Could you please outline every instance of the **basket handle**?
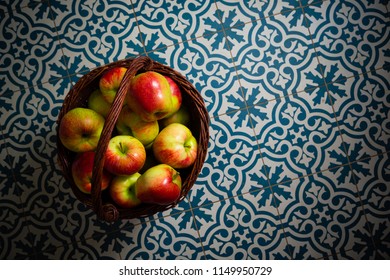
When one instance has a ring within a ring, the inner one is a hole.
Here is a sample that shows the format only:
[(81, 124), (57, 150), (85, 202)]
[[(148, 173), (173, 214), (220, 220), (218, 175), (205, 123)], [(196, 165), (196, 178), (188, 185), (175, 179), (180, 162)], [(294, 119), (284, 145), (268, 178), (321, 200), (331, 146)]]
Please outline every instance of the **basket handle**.
[(129, 89), (131, 79), (142, 69), (145, 71), (153, 67), (153, 62), (149, 57), (143, 56), (139, 56), (133, 60), (125, 73), (106, 119), (98, 144), (95, 156), (93, 169), (91, 194), (93, 209), (97, 214), (98, 217), (108, 222), (116, 221), (119, 217), (119, 210), (112, 204), (108, 203), (103, 205), (101, 197), (101, 190), (102, 178), (104, 163), (104, 156), (115, 125), (120, 113), (128, 91)]

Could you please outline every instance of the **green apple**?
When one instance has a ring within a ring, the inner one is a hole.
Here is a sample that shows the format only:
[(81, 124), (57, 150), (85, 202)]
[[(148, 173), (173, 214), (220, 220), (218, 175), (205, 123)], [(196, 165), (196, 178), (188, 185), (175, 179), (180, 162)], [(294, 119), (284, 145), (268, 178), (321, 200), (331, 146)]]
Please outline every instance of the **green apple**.
[(111, 107), (111, 104), (106, 101), (103, 96), (100, 90), (98, 89), (94, 91), (93, 91), (89, 97), (88, 100), (88, 107), (98, 113), (104, 117), (107, 117)]
[(99, 139), (104, 126), (105, 121), (104, 117), (93, 110), (87, 108), (77, 107), (67, 112), (63, 117), (60, 123), (59, 128), (59, 137), (62, 143), (65, 147), (71, 151), (76, 152), (81, 152), (92, 151), (96, 149), (98, 144)]
[(109, 188), (109, 192), (111, 197), (116, 204), (121, 207), (126, 208), (132, 208), (137, 206), (141, 204), (141, 201), (137, 197), (135, 193), (135, 184), (138, 178), (142, 175), (138, 172), (128, 176), (116, 176), (113, 178)]
[(190, 115), (188, 110), (186, 106), (182, 105), (181, 105), (180, 109), (175, 113), (172, 115), (167, 117), (160, 120), (159, 119), (159, 124), (161, 130), (170, 124), (175, 123), (179, 123), (184, 125), (188, 127), (190, 123)]
[(120, 135), (129, 135), (134, 137), (138, 139), (144, 146), (148, 146), (155, 139), (159, 132), (159, 126), (158, 121), (145, 122), (141, 119), (139, 115), (132, 111), (128, 106), (124, 106), (122, 109), (120, 114), (116, 123), (116, 128)]

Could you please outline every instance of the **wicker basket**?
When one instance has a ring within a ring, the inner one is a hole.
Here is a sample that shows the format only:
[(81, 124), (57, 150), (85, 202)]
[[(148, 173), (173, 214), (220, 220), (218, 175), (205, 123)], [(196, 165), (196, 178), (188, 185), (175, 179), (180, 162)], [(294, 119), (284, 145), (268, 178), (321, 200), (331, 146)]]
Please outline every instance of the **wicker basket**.
[[(57, 135), (60, 122), (65, 114), (72, 109), (76, 107), (86, 107), (89, 96), (93, 90), (98, 88), (99, 80), (103, 73), (109, 69), (116, 67), (125, 67), (128, 69), (122, 81), (110, 111), (106, 119), (96, 152), (95, 160), (93, 170), (92, 189), (90, 194), (86, 194), (80, 191), (76, 186), (73, 180), (71, 172), (71, 165), (76, 154), (66, 149), (57, 136), (58, 160), (58, 162), (66, 180), (71, 187), (77, 199), (96, 212), (98, 218), (110, 222), (120, 219), (129, 219), (149, 216), (172, 208), (184, 198), (192, 187), (195, 182), (204, 162), (206, 156), (209, 136), (209, 117), (202, 97), (192, 84), (181, 74), (169, 67), (154, 61), (147, 57), (142, 56), (136, 58), (119, 61), (97, 68), (82, 77), (67, 94), (57, 120)], [(181, 196), (173, 203), (165, 206), (148, 204), (142, 204), (135, 208), (128, 209), (120, 208), (114, 204), (106, 193), (101, 191), (101, 187), (103, 168), (103, 156), (108, 145), (108, 143), (114, 132), (115, 125), (124, 102), (129, 85), (129, 81), (137, 74), (146, 71), (154, 71), (170, 77), (181, 87), (183, 103), (190, 110), (191, 120), (190, 128), (198, 142), (198, 153), (195, 163), (189, 168), (180, 170), (182, 181), (182, 189)]]

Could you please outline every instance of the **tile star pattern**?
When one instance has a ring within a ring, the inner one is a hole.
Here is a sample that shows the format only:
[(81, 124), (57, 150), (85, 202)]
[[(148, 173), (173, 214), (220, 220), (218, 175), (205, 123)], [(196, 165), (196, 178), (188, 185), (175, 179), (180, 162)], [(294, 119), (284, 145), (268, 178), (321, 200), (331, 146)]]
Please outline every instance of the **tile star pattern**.
[[(0, 206), (0, 259), (328, 259), (390, 259), (390, 2), (386, 0), (213, 0), (137, 1), (133, 0), (71, 1), (47, 0), (1, 0), (0, 5)], [(66, 94), (82, 76), (97, 67), (114, 61), (145, 55), (182, 73), (200, 91), (210, 116), (210, 136), (206, 160), (195, 184), (185, 199), (173, 209), (144, 218), (107, 223), (97, 220), (96, 215), (76, 199), (57, 166), (56, 121)]]

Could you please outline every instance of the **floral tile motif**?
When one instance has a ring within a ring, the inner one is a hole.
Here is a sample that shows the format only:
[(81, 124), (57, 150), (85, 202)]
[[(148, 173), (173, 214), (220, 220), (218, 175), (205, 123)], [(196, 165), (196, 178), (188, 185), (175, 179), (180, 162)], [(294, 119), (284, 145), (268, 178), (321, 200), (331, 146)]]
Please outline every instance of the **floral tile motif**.
[[(49, 83), (45, 83), (16, 92), (8, 91), (4, 94), (0, 96), (1, 111), (1, 128), (5, 133), (8, 150), (14, 164), (22, 164), (31, 166), (33, 168), (41, 168), (49, 164), (54, 164), (57, 155), (56, 148), (56, 121), (64, 98), (71, 85), (69, 79), (65, 78), (63, 79), (53, 80)], [(21, 166), (19, 170), (24, 170)]]
[(250, 128), (249, 117), (246, 110), (242, 110), (231, 114), (224, 115), (211, 119), (209, 147), (207, 157), (200, 174), (190, 194), (190, 199), (192, 207), (198, 206), (230, 197), (269, 186), (256, 140), (253, 129)]
[[(51, 17), (50, 9), (48, 3), (41, 3), (41, 4), (10, 10), (0, 20), (0, 37), (5, 39), (0, 42), (0, 93), (19, 90), (24, 88), (51, 80), (54, 76), (53, 66), (62, 59), (62, 53), (57, 39), (57, 35), (55, 27)], [(66, 75), (66, 72), (61, 72), (62, 76)]]
[(180, 44), (148, 53), (148, 56), (154, 60), (169, 66), (176, 70), (186, 77), (193, 84), (203, 97), (210, 116), (220, 115), (231, 111), (235, 111), (246, 106), (235, 71), (234, 66), (231, 61), (230, 54), (225, 44), (220, 35), (223, 37), (223, 32), (191, 41), (187, 41)]
[(369, 158), (361, 163), (361, 168), (357, 169), (354, 169), (354, 179), (360, 194), (363, 205), (375, 245), (376, 249), (376, 259), (388, 259), (390, 250), (390, 199), (390, 159), (389, 152), (381, 155)]
[(208, 259), (290, 259), (289, 247), (286, 242), (276, 208), (273, 204), (271, 189), (267, 188), (259, 191), (239, 196), (233, 198), (202, 206), (193, 210), (203, 246)]
[(336, 166), (348, 163), (346, 155), (344, 151), (343, 144), (334, 116), (328, 104), (318, 104), (314, 102), (316, 97), (315, 95), (311, 96), (308, 92), (257, 104), (249, 109), (250, 114), (259, 143), (261, 151), (269, 176), (270, 182), (272, 185), (324, 170)]
[[(305, 20), (301, 9), (297, 9), (286, 13), (280, 14), (226, 30), (226, 34), (238, 73), (240, 80), (244, 85), (249, 84), (253, 86), (257, 85), (255, 93), (259, 92), (265, 94), (263, 97), (269, 100), (290, 94), (299, 92), (311, 87), (316, 87), (323, 84), (323, 80), (315, 76), (318, 71), (318, 64), (308, 28), (305, 25)], [(235, 34), (240, 34), (240, 29), (245, 31), (248, 35), (239, 37)], [(256, 97), (248, 95), (245, 99), (252, 100)]]
[[(29, 249), (25, 251), (22, 245), (22, 240), (26, 238), (28, 231), (23, 213), (23, 209), (24, 210), (20, 201), (16, 195), (6, 194), (4, 192), (4, 187), (1, 188), (0, 195), (0, 228), (1, 232), (0, 241), (0, 259), (26, 259), (28, 255), (33, 253), (33, 249)], [(1, 181), (2, 186), (4, 181)]]
[(123, 248), (120, 253), (122, 259), (164, 260), (183, 259), (193, 260), (198, 259), (204, 259), (204, 255), (203, 251), (194, 222), (194, 217), (191, 211), (185, 211), (180, 213), (127, 228), (122, 231), (119, 242)]
[(130, 1), (104, 0), (106, 1), (51, 1), (51, 6), (54, 20), (66, 61), (66, 66), (70, 74), (89, 69), (128, 57), (133, 57), (143, 53), (144, 51), (139, 32)]
[(385, 152), (390, 150), (390, 125), (389, 121), (390, 117), (390, 86), (389, 81), (390, 77), (390, 73), (374, 71), (341, 82), (338, 88), (330, 91), (337, 119), (345, 141), (347, 142), (349, 161), (355, 161), (370, 156)]
[[(210, 259), (390, 259), (389, 181), (390, 85), (390, 2), (386, 0), (269, 0), (245, 1), (231, 0), (151, 1), (119, 0), (85, 1), (33, 0), (0, 0), (0, 64), (0, 259)], [(204, 98), (211, 119), (208, 151), (205, 163), (195, 184), (185, 199), (173, 208), (152, 216), (109, 223), (98, 220), (96, 214), (76, 198), (57, 165), (56, 140), (56, 121), (65, 96), (82, 75), (103, 64), (140, 55), (146, 55), (177, 70), (191, 81)]]
[(390, 23), (382, 4), (378, 2), (357, 0), (339, 0), (335, 1), (322, 1), (321, 5), (313, 6), (304, 9), (306, 17), (310, 21), (309, 26), (322, 68), (327, 82), (336, 81), (334, 80), (346, 78), (377, 69), (379, 69), (389, 62), (388, 55), (390, 32)]
[(213, 1), (201, 0), (179, 0), (169, 1), (165, 0), (157, 2), (144, 1), (136, 1), (132, 0), (133, 5), (145, 48), (147, 52), (161, 48), (163, 48), (210, 33), (212, 33), (223, 30)]
[(220, 0), (215, 2), (218, 8), (222, 22), (225, 28), (227, 28), (263, 18), (295, 9), (299, 8), (300, 4), (299, 0), (284, 0), (280, 1), (274, 0), (241, 1), (237, 0)]
[[(360, 204), (355, 185), (349, 181), (341, 184), (334, 180), (331, 171), (326, 171), (292, 181), (288, 189), (290, 196), (284, 196), (278, 203), (278, 208), (287, 237), (287, 243), (295, 248), (291, 255), (295, 259), (307, 259), (323, 257), (337, 253), (342, 249), (347, 250), (351, 249), (358, 250), (357, 245), (361, 240), (360, 231), (367, 226), (365, 217), (363, 213), (363, 209)], [(364, 240), (365, 244), (364, 249), (371, 243), (370, 235), (368, 231), (368, 238)]]

